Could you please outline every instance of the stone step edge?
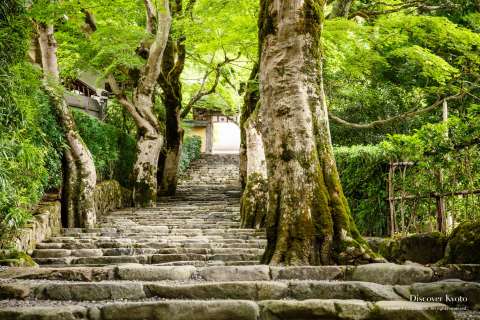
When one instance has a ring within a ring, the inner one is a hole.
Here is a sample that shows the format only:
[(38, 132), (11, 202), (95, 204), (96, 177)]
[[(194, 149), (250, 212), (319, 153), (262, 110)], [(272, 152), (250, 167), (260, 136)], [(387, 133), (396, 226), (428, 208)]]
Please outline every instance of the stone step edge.
[(398, 319), (400, 314), (403, 314), (402, 319), (423, 319), (454, 320), (453, 314), (445, 305), (436, 303), (395, 302), (387, 301), (382, 301), (371, 303), (359, 300), (317, 300), (291, 301), (268, 300), (256, 302), (239, 300), (235, 301), (224, 300), (202, 301), (169, 301), (116, 303), (105, 305), (96, 304), (84, 305), (29, 307), (0, 307), (0, 318), (4, 320), (23, 319), (23, 317), (30, 319), (39, 318), (46, 320), (70, 319), (85, 320), (156, 320), (161, 313), (162, 319), (177, 320), (260, 320), (283, 319), (296, 319), (295, 315), (301, 314), (303, 319), (325, 319), (329, 318), (366, 320), (381, 319)]
[(478, 310), (480, 306), (480, 283), (456, 281), (414, 284), (410, 286), (395, 286), (356, 281), (249, 281), (227, 282), (197, 282), (189, 283), (167, 282), (112, 281), (102, 282), (54, 282), (28, 281), (24, 280), (13, 283), (0, 283), (0, 299), (8, 300), (21, 299), (27, 301), (115, 301), (121, 300), (136, 301), (148, 299), (204, 300), (219, 299), (242, 300), (252, 300), (257, 301), (275, 299), (299, 300), (318, 299), (359, 299), (367, 301), (392, 301), (441, 302), (449, 305)]
[(61, 280), (99, 281), (110, 280), (137, 280), (150, 281), (173, 280), (183, 281), (192, 280), (219, 281), (249, 281), (304, 280), (329, 280), (362, 281), (392, 285), (408, 285), (414, 283), (425, 283), (442, 280), (457, 279), (468, 281), (480, 281), (480, 265), (451, 265), (444, 267), (428, 267), (412, 265), (400, 265), (387, 263), (358, 266), (319, 266), (281, 267), (262, 265), (234, 266), (210, 266), (206, 267), (184, 266), (159, 266), (140, 264), (127, 264), (97, 267), (76, 267), (32, 268), (6, 268), (0, 271), (0, 279), (38, 279)]

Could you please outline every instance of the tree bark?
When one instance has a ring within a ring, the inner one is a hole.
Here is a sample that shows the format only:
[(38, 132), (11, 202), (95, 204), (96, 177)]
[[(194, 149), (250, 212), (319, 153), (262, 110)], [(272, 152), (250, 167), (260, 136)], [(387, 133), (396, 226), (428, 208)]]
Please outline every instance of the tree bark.
[[(118, 85), (113, 74), (109, 75), (108, 80), (113, 92), (122, 106), (128, 111), (136, 123), (137, 129), (137, 158), (134, 167), (134, 172), (135, 180), (133, 194), (134, 203), (136, 207), (152, 207), (156, 205), (157, 195), (157, 176), (159, 155), (162, 148), (164, 138), (161, 131), (160, 124), (153, 110), (154, 106), (153, 98), (157, 81), (161, 71), (162, 60), (169, 36), (171, 23), (169, 0), (162, 0), (162, 7), (156, 11), (157, 27), (153, 43), (150, 47), (147, 60), (140, 72), (140, 80), (135, 88), (132, 100), (130, 101)], [(145, 1), (146, 9), (148, 14), (149, 6), (148, 8), (149, 1)]]
[(258, 113), (254, 112), (244, 124), (246, 133), (246, 158), (247, 156), (246, 173), (247, 176), (245, 189), (243, 192), (241, 202), (241, 224), (242, 228), (261, 228), (265, 226), (265, 221), (267, 212), (268, 196), (267, 169), (265, 158), (264, 148), (261, 133), (262, 122), (259, 118)]
[(240, 134), (241, 138), (239, 154), (240, 162), (240, 180), (242, 188), (244, 191), (247, 181), (247, 149), (246, 130), (245, 123), (254, 111), (259, 100), (258, 75), (259, 71), (259, 67), (258, 63), (255, 63), (250, 74), (250, 76), (246, 86), (245, 94), (240, 117)]
[(66, 185), (69, 190), (66, 194), (68, 196), (66, 209), (71, 210), (66, 214), (69, 220), (75, 219), (75, 222), (68, 221), (68, 225), (74, 225), (80, 227), (91, 228), (95, 227), (96, 219), (94, 193), (96, 182), (96, 172), (93, 157), (77, 131), (73, 117), (70, 110), (63, 97), (63, 91), (58, 90), (59, 82), (59, 72), (56, 52), (57, 48), (57, 44), (54, 35), (54, 26), (38, 23), (37, 28), (42, 59), (42, 66), (45, 78), (46, 89), (50, 96), (58, 114), (59, 120), (65, 135), (69, 148), (66, 154), (67, 168), (71, 171), (67, 174), (68, 180)]
[[(183, 71), (185, 62), (185, 47), (182, 39), (174, 41), (170, 36), (164, 55), (162, 66), (162, 71), (158, 79), (158, 82), (163, 90), (162, 100), (166, 110), (166, 142), (162, 157), (160, 159), (159, 167), (163, 169), (158, 178), (160, 186), (160, 192), (165, 195), (175, 195), (177, 186), (177, 175), (181, 152), (184, 131), (181, 126), (182, 96), (182, 88), (180, 76)], [(176, 10), (182, 10), (178, 6)]]
[(331, 13), (328, 18), (340, 18), (338, 17), (348, 18), (352, 4), (353, 4), (354, 0), (337, 0), (334, 5)]
[(348, 203), (343, 193), (333, 154), (325, 97), (323, 89), (320, 39), (323, 26), (325, 0), (262, 0), (259, 19), (260, 35), (260, 87), (261, 119), (269, 125), (261, 126), (268, 173), (268, 186), (269, 196), (266, 226), (268, 243), (262, 262), (277, 265), (359, 264), (379, 260), (360, 235), (350, 214)]
[(261, 133), (262, 122), (259, 116), (259, 90), (258, 85), (259, 67), (256, 63), (253, 68), (246, 86), (246, 91), (240, 119), (241, 137), (240, 160), (240, 174), (243, 191), (240, 208), (241, 216), (241, 226), (244, 228), (262, 228), (265, 224), (266, 211), (268, 200), (267, 171), (263, 143)]

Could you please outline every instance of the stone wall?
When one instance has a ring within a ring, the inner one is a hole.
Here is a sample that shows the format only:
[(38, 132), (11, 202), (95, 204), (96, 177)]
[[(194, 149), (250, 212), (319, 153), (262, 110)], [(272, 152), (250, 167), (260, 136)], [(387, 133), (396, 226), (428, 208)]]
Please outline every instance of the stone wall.
[[(62, 228), (61, 219), (61, 201), (41, 202), (33, 214), (33, 220), (29, 226), (20, 231), (19, 235), (15, 242), (15, 249), (19, 251), (23, 251), (30, 254), (38, 243), (52, 236), (60, 233)], [(119, 208), (128, 207), (132, 206), (132, 192), (121, 186), (116, 180), (109, 180), (97, 184), (95, 191), (95, 199), (96, 203), (97, 219), (104, 214)]]
[(53, 235), (60, 233), (61, 227), (61, 203), (57, 200), (52, 202), (48, 202), (40, 203), (33, 215), (33, 220), (28, 227), (21, 230), (18, 237), (15, 242), (15, 246), (16, 250), (31, 253), (35, 247), (37, 243)]
[(108, 180), (97, 184), (94, 195), (95, 199), (96, 210), (97, 216), (97, 220), (104, 214), (119, 208), (131, 207), (133, 203), (132, 202), (132, 191), (121, 186), (117, 181), (113, 180)]

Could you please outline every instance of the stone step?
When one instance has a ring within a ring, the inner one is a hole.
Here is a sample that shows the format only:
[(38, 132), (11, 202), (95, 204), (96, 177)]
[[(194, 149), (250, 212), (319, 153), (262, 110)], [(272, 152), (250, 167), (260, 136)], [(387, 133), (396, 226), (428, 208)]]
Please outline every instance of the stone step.
[[(188, 282), (170, 281), (123, 281), (73, 282), (45, 280), (18, 280), (13, 283), (0, 281), (0, 298), (5, 299), (41, 300), (62, 301), (97, 301), (120, 300), (162, 299), (193, 300), (227, 299), (236, 300), (270, 300), (289, 299), (298, 300), (321, 299), (339, 299), (346, 300), (357, 299), (370, 302), (381, 301), (402, 301), (428, 299), (444, 303), (453, 307), (465, 307), (475, 311), (480, 305), (480, 284), (456, 281), (431, 283), (420, 283), (407, 286), (395, 286), (355, 281), (243, 281), (226, 281), (222, 282), (208, 281), (192, 281)], [(457, 298), (450, 299), (446, 296)]]
[(132, 263), (153, 264), (166, 263), (180, 261), (217, 261), (230, 262), (251, 261), (258, 264), (261, 258), (262, 254), (204, 254), (186, 253), (184, 254), (137, 254), (127, 255), (105, 256), (71, 256), (55, 257), (33, 258), (35, 262), (42, 265), (63, 264), (70, 265), (83, 264), (104, 265), (124, 263)]
[(68, 303), (53, 305), (47, 301), (36, 305), (23, 301), (14, 301), (7, 304), (0, 304), (0, 318), (4, 320), (31, 319), (54, 320), (159, 320), (167, 319), (172, 320), (274, 320), (294, 319), (299, 320), (315, 319), (360, 320), (404, 319), (426, 320), (428, 319), (445, 320), (455, 319), (455, 315), (441, 304), (425, 304), (410, 302), (381, 301), (373, 303), (357, 300), (316, 300), (296, 301), (271, 300), (255, 302), (243, 300), (185, 301), (175, 301), (167, 300), (159, 301), (100, 303), (87, 303), (72, 305)]
[(281, 267), (262, 265), (240, 266), (212, 266), (205, 268), (200, 268), (177, 266), (160, 266), (140, 264), (124, 264), (116, 266), (90, 267), (69, 266), (61, 268), (50, 267), (38, 268), (8, 268), (0, 271), (0, 279), (37, 279), (73, 281), (77, 280), (88, 281), (111, 280), (146, 280), (150, 281), (171, 280), (238, 281), (264, 281), (309, 280), (322, 281), (326, 280), (361, 281), (389, 285), (410, 285), (414, 283), (427, 283), (443, 281), (444, 285), (448, 285), (450, 280), (455, 286), (455, 279), (461, 279), (467, 282), (476, 282), (480, 286), (480, 265), (453, 265), (449, 267), (432, 267), (386, 264), (376, 264), (355, 267), (351, 266), (315, 266)]
[(123, 247), (125, 248), (95, 249), (79, 249), (75, 250), (61, 249), (38, 249), (34, 251), (32, 257), (35, 258), (45, 258), (68, 257), (70, 256), (75, 257), (88, 257), (105, 256), (142, 255), (149, 254), (147, 255), (162, 254), (202, 254), (206, 255), (227, 254), (234, 252), (237, 254), (249, 254), (262, 255), (264, 250), (260, 249), (253, 249), (237, 248), (233, 249), (229, 248), (186, 248), (178, 247), (158, 249), (150, 248), (143, 248)]
[(93, 249), (131, 248), (144, 248), (165, 249), (178, 248), (179, 250), (191, 248), (214, 249), (228, 249), (234, 252), (238, 249), (264, 249), (266, 244), (262, 241), (240, 241), (233, 243), (229, 243), (210, 241), (199, 241), (185, 240), (183, 241), (169, 241), (147, 242), (142, 243), (136, 242), (129, 242), (113, 241), (73, 243), (42, 243), (37, 245), (37, 250), (52, 249), (66, 249), (70, 250)]

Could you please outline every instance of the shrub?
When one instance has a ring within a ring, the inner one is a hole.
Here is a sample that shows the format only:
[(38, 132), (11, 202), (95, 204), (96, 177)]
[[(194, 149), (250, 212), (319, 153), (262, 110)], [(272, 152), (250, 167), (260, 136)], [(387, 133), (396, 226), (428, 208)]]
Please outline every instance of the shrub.
[(184, 173), (189, 167), (191, 162), (199, 158), (201, 151), (201, 137), (193, 135), (195, 136), (187, 136), (184, 140), (182, 147), (181, 156), (179, 166), (179, 174)]
[(91, 152), (93, 156), (97, 173), (97, 179), (101, 181), (110, 179), (114, 179), (120, 182), (125, 187), (131, 186), (131, 174), (136, 156), (136, 144), (135, 139), (123, 131), (112, 125), (104, 123), (93, 117), (81, 111), (75, 110), (73, 112), (77, 127), (82, 138)]

